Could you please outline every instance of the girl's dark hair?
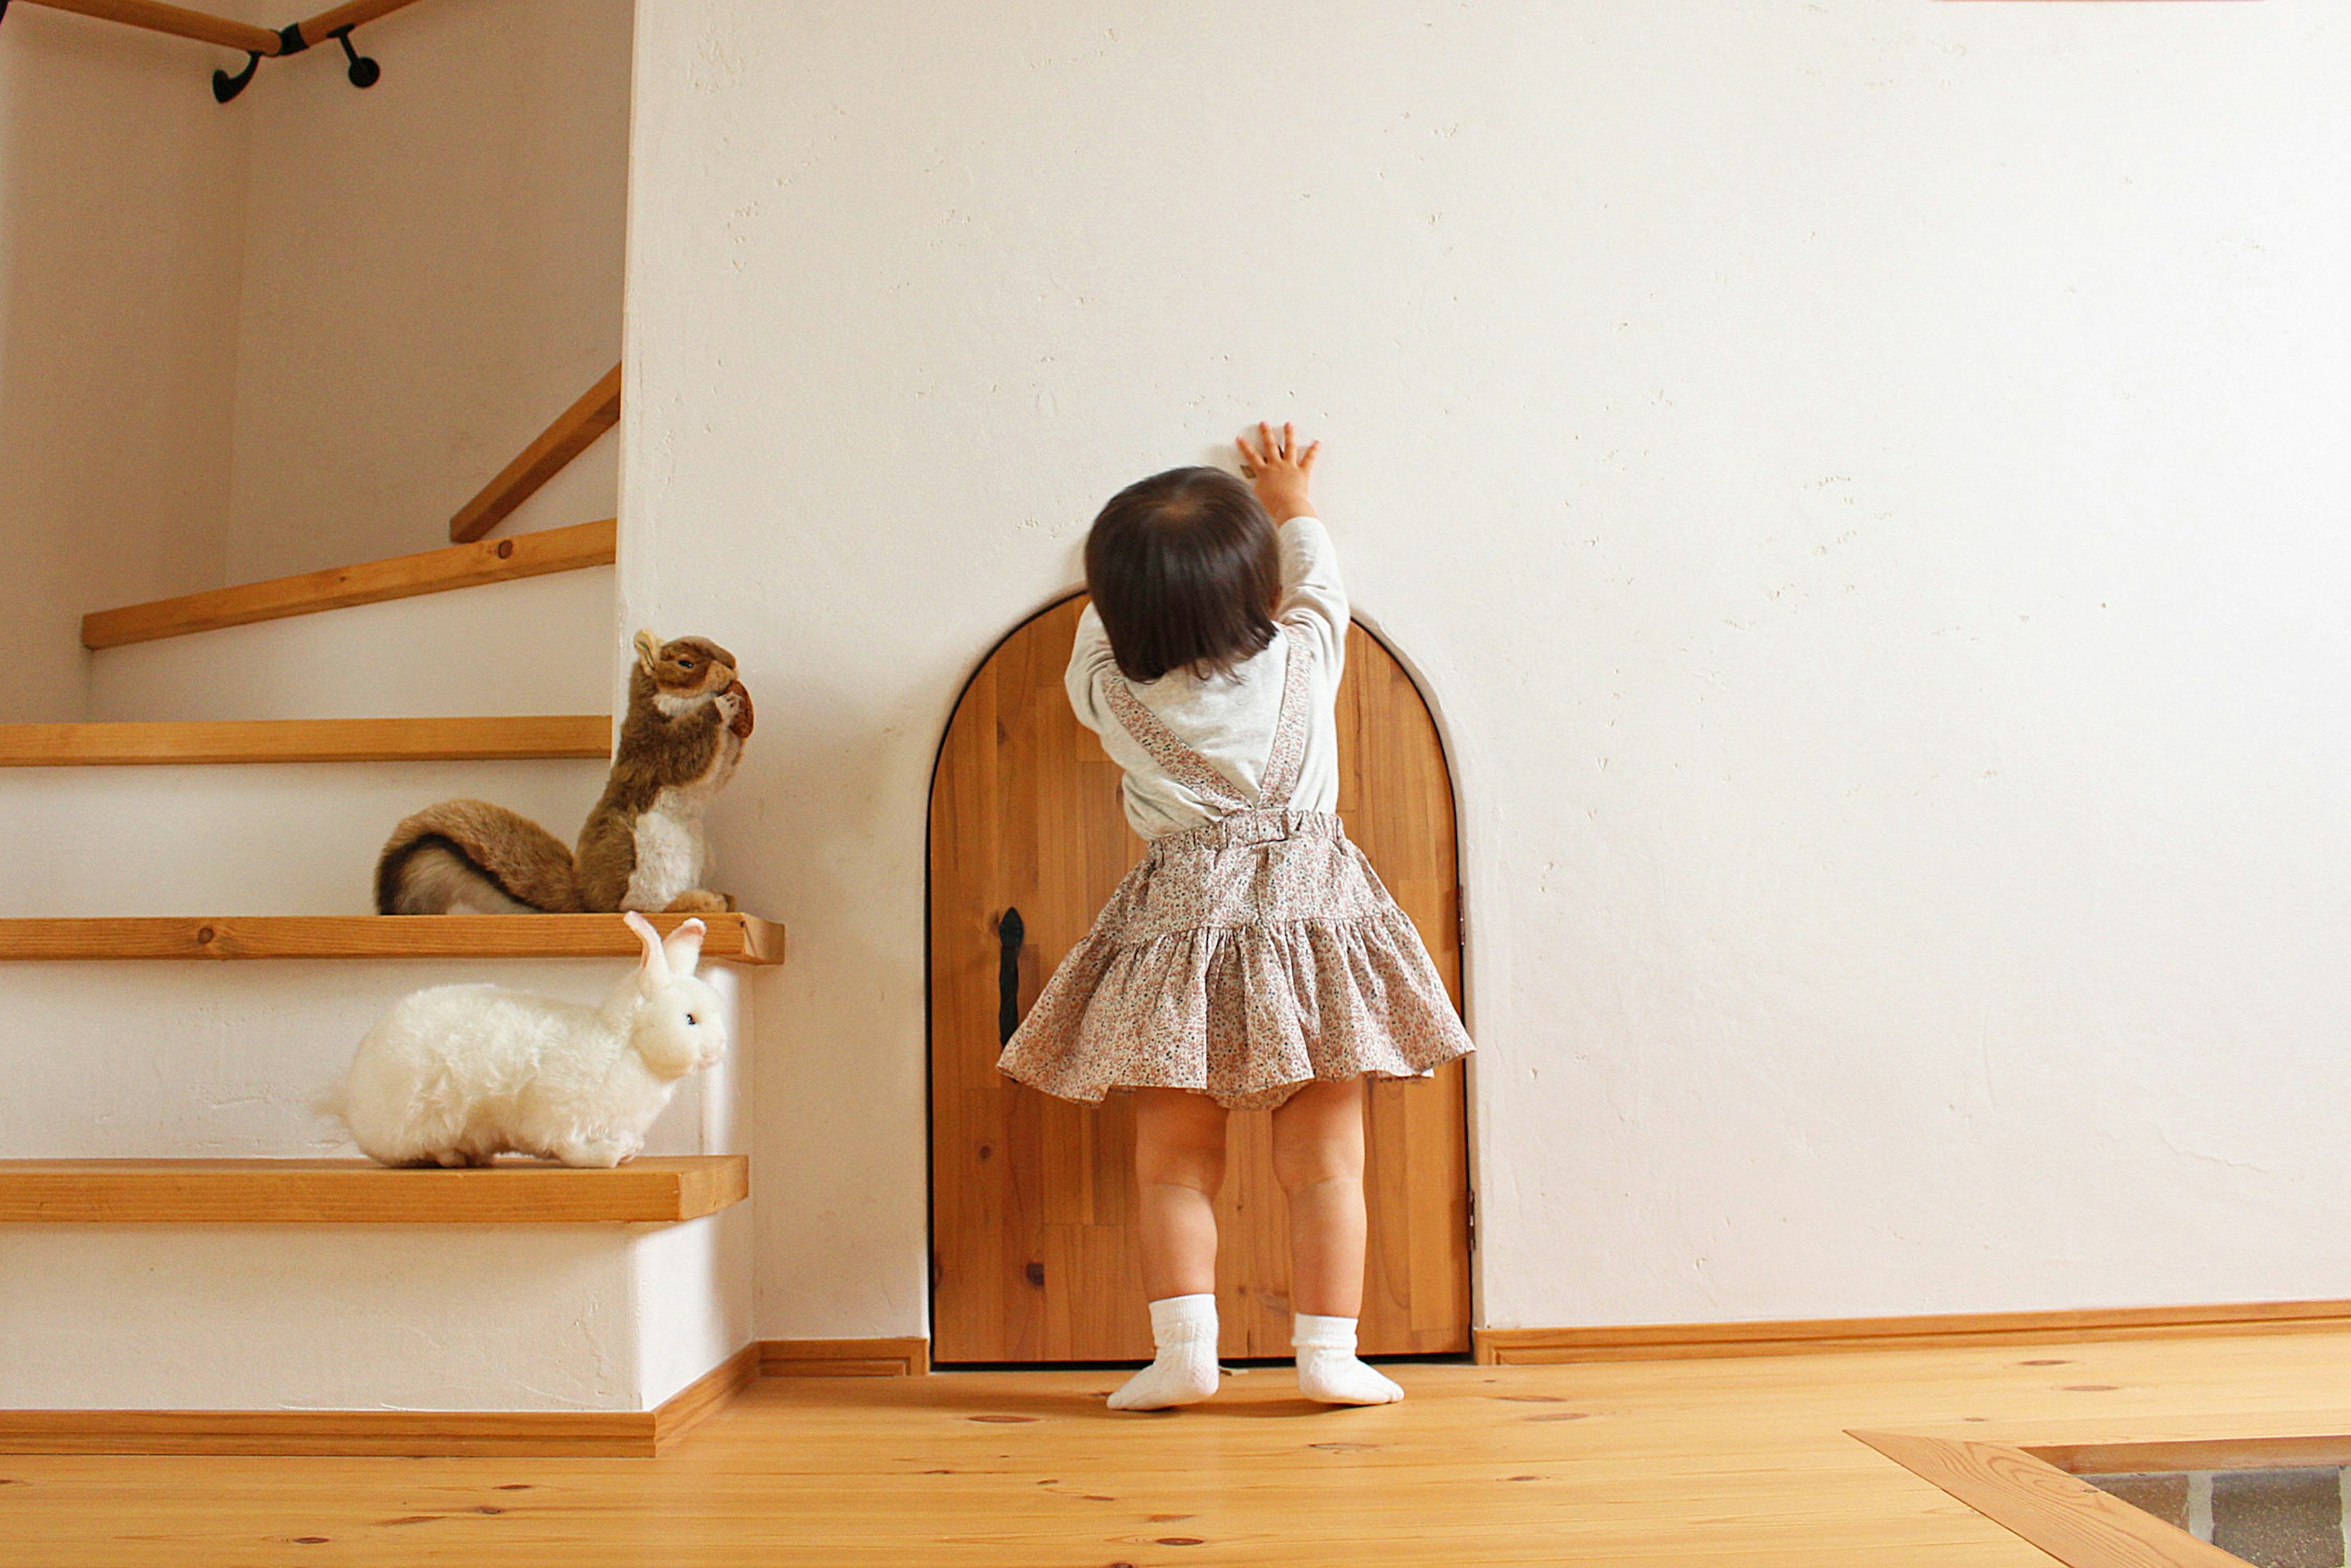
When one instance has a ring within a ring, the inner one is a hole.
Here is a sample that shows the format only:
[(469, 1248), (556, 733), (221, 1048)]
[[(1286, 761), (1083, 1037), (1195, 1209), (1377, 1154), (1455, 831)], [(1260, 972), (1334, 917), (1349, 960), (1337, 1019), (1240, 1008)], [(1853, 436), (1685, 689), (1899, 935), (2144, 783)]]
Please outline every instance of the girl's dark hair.
[(1186, 467), (1153, 476), (1122, 490), (1101, 510), (1088, 537), (1084, 552), (1088, 586), (1121, 672), (1132, 681), (1151, 682), (1172, 670), (1187, 669), (1201, 679), (1227, 673), (1271, 644), (1276, 630), (1272, 618), (1280, 588), (1279, 547), (1274, 524), (1246, 484), (1214, 467)]

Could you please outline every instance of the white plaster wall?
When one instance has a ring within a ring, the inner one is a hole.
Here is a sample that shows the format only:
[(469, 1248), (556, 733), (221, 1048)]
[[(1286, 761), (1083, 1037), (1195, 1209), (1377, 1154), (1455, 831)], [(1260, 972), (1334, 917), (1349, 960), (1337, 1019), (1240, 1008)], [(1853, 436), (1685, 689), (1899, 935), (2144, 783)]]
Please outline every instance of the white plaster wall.
[(637, 1358), (644, 1408), (655, 1408), (749, 1343), (753, 1338), (753, 1222), (748, 1205), (738, 1205), (681, 1225), (647, 1228), (632, 1251), (632, 1284), (638, 1309)]
[[(232, 581), (251, 580), (444, 545), (448, 517), (619, 358), (632, 0), (437, 0), (369, 24), (356, 37), (384, 73), (374, 88), (353, 90), (333, 50), (266, 65), (250, 92), (256, 144), (268, 158), (249, 185), (228, 569)], [(583, 459), (604, 480), (601, 496), (543, 524), (611, 516), (611, 457)]]
[(213, 102), (207, 74), (233, 53), (26, 5), (0, 24), (0, 722), (81, 718), (86, 670), (77, 626), (84, 611), (218, 585), (224, 564), (248, 121)]
[(462, 797), (490, 800), (536, 820), (566, 843), (573, 841), (607, 779), (606, 764), (590, 758), (485, 762), (308, 763), (0, 769), (0, 917), (372, 914), (375, 862), (393, 825), (434, 801)]
[[(0, 1057), (0, 1158), (251, 1158), (358, 1155), (342, 1126), (315, 1109), (319, 1098), (341, 1083), (358, 1042), (399, 997), (428, 986), (483, 982), (586, 1003), (601, 1002), (634, 967), (627, 960), (452, 959), (432, 960), (139, 961), (17, 963), (0, 970), (0, 1029), (13, 1047)], [(718, 962), (702, 968), (727, 1009), (737, 1049), (728, 1060), (684, 1080), (647, 1135), (647, 1153), (664, 1155), (746, 1152), (737, 1131), (750, 1080), (741, 1047), (750, 1031), (736, 967)]]
[(0, 1226), (0, 1407), (89, 1409), (266, 1409), (642, 1410), (633, 1227), (42, 1226)]
[[(615, 583), (613, 569), (598, 567), (104, 649), (91, 656), (88, 717), (95, 721), (197, 720), (579, 714), (611, 711)], [(555, 829), (568, 839), (578, 823)]]
[(1465, 810), (1485, 1322), (1500, 1326), (2060, 1307), (2351, 1294), (2351, 1166), (2339, 1134), (2351, 928), (2351, 632), (2346, 632), (2351, 189), (2351, 18), (2329, 0), (2200, 5), (1923, 5), (1907, 0), (1332, 5), (943, 5), (648, 0), (638, 19), (622, 618), (713, 634), (740, 653), (763, 723), (716, 824), (731, 886), (793, 928), (793, 963), (760, 982), (760, 1333), (766, 1336), (908, 1333), (925, 1310), (923, 851), (927, 771), (957, 685), (1001, 632), (1076, 578), (1082, 527), (1120, 483), (1219, 452), (1246, 420), (1292, 417), (1331, 442), (1321, 491), (1361, 605), (1417, 665), (1448, 730)]

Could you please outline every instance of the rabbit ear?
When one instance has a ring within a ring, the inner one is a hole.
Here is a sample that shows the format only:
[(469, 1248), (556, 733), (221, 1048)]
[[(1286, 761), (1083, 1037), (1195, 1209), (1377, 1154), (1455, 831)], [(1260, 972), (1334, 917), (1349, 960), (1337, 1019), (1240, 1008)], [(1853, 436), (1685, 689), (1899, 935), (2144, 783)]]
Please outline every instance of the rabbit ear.
[(639, 664), (649, 674), (653, 673), (661, 644), (652, 630), (639, 630), (633, 640), (633, 646)]
[(666, 961), (673, 975), (691, 978), (695, 972), (706, 929), (705, 923), (699, 919), (688, 919), (676, 927), (664, 942)]
[[(651, 988), (667, 984), (672, 977), (664, 947), (657, 931), (642, 914), (631, 911), (624, 914), (624, 921), (639, 937), (643, 945), (643, 954), (640, 973), (641, 981)], [(696, 944), (698, 947), (699, 936), (697, 932)]]

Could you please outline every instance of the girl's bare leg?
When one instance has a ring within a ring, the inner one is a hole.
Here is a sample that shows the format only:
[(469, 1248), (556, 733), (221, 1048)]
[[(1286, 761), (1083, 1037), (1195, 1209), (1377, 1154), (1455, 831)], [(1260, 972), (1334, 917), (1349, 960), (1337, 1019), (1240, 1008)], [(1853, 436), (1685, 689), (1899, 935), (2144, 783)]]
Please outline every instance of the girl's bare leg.
[(1225, 1174), (1227, 1111), (1205, 1094), (1176, 1090), (1135, 1090), (1138, 1222), (1146, 1291), (1150, 1299), (1156, 1358), (1110, 1398), (1111, 1408), (1153, 1410), (1208, 1398), (1217, 1388), (1217, 1327), (1214, 1298), (1217, 1244), (1213, 1203)]
[(1356, 1357), (1355, 1347), (1364, 1277), (1367, 1223), (1364, 1186), (1365, 1083), (1358, 1080), (1310, 1083), (1272, 1113), (1272, 1138), (1275, 1172), (1288, 1197), (1291, 1243), (1291, 1291), (1300, 1386), (1309, 1396), (1327, 1403), (1381, 1404), (1403, 1398), (1402, 1388)]
[(1367, 1219), (1364, 1189), (1365, 1087), (1361, 1079), (1343, 1082), (1319, 1082), (1303, 1087), (1272, 1113), (1272, 1152), (1275, 1173), (1288, 1197), (1291, 1251), (1291, 1298), (1296, 1312), (1353, 1319), (1359, 1316), (1364, 1281)]

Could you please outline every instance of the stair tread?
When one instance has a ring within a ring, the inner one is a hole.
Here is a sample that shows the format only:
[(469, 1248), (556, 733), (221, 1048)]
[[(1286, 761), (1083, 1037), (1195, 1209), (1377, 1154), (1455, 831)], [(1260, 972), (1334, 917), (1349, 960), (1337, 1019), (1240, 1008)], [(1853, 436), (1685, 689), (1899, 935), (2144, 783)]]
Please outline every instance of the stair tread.
[[(638, 939), (619, 915), (579, 915), (0, 918), (0, 961), (41, 960), (340, 958), (475, 958), (634, 957), (642, 949)], [(708, 927), (703, 952), (705, 958), (754, 966), (781, 965), (788, 950), (784, 926), (750, 915), (719, 914), (698, 916)], [(661, 915), (647, 917), (665, 933), (686, 916)]]
[(669, 1223), (701, 1218), (747, 1197), (747, 1155), (642, 1157), (611, 1170), (573, 1169), (548, 1163), (508, 1159), (489, 1167), (394, 1169), (360, 1159), (111, 1159), (0, 1160), (0, 1223), (308, 1224)]
[(465, 544), (91, 612), (81, 622), (83, 646), (98, 650), (211, 630), (614, 563), (616, 556), (617, 520), (603, 520)]
[(611, 719), (604, 715), (526, 715), (482, 716), (27, 724), (0, 725), (0, 767), (35, 767), (572, 758), (604, 758), (610, 755)]

